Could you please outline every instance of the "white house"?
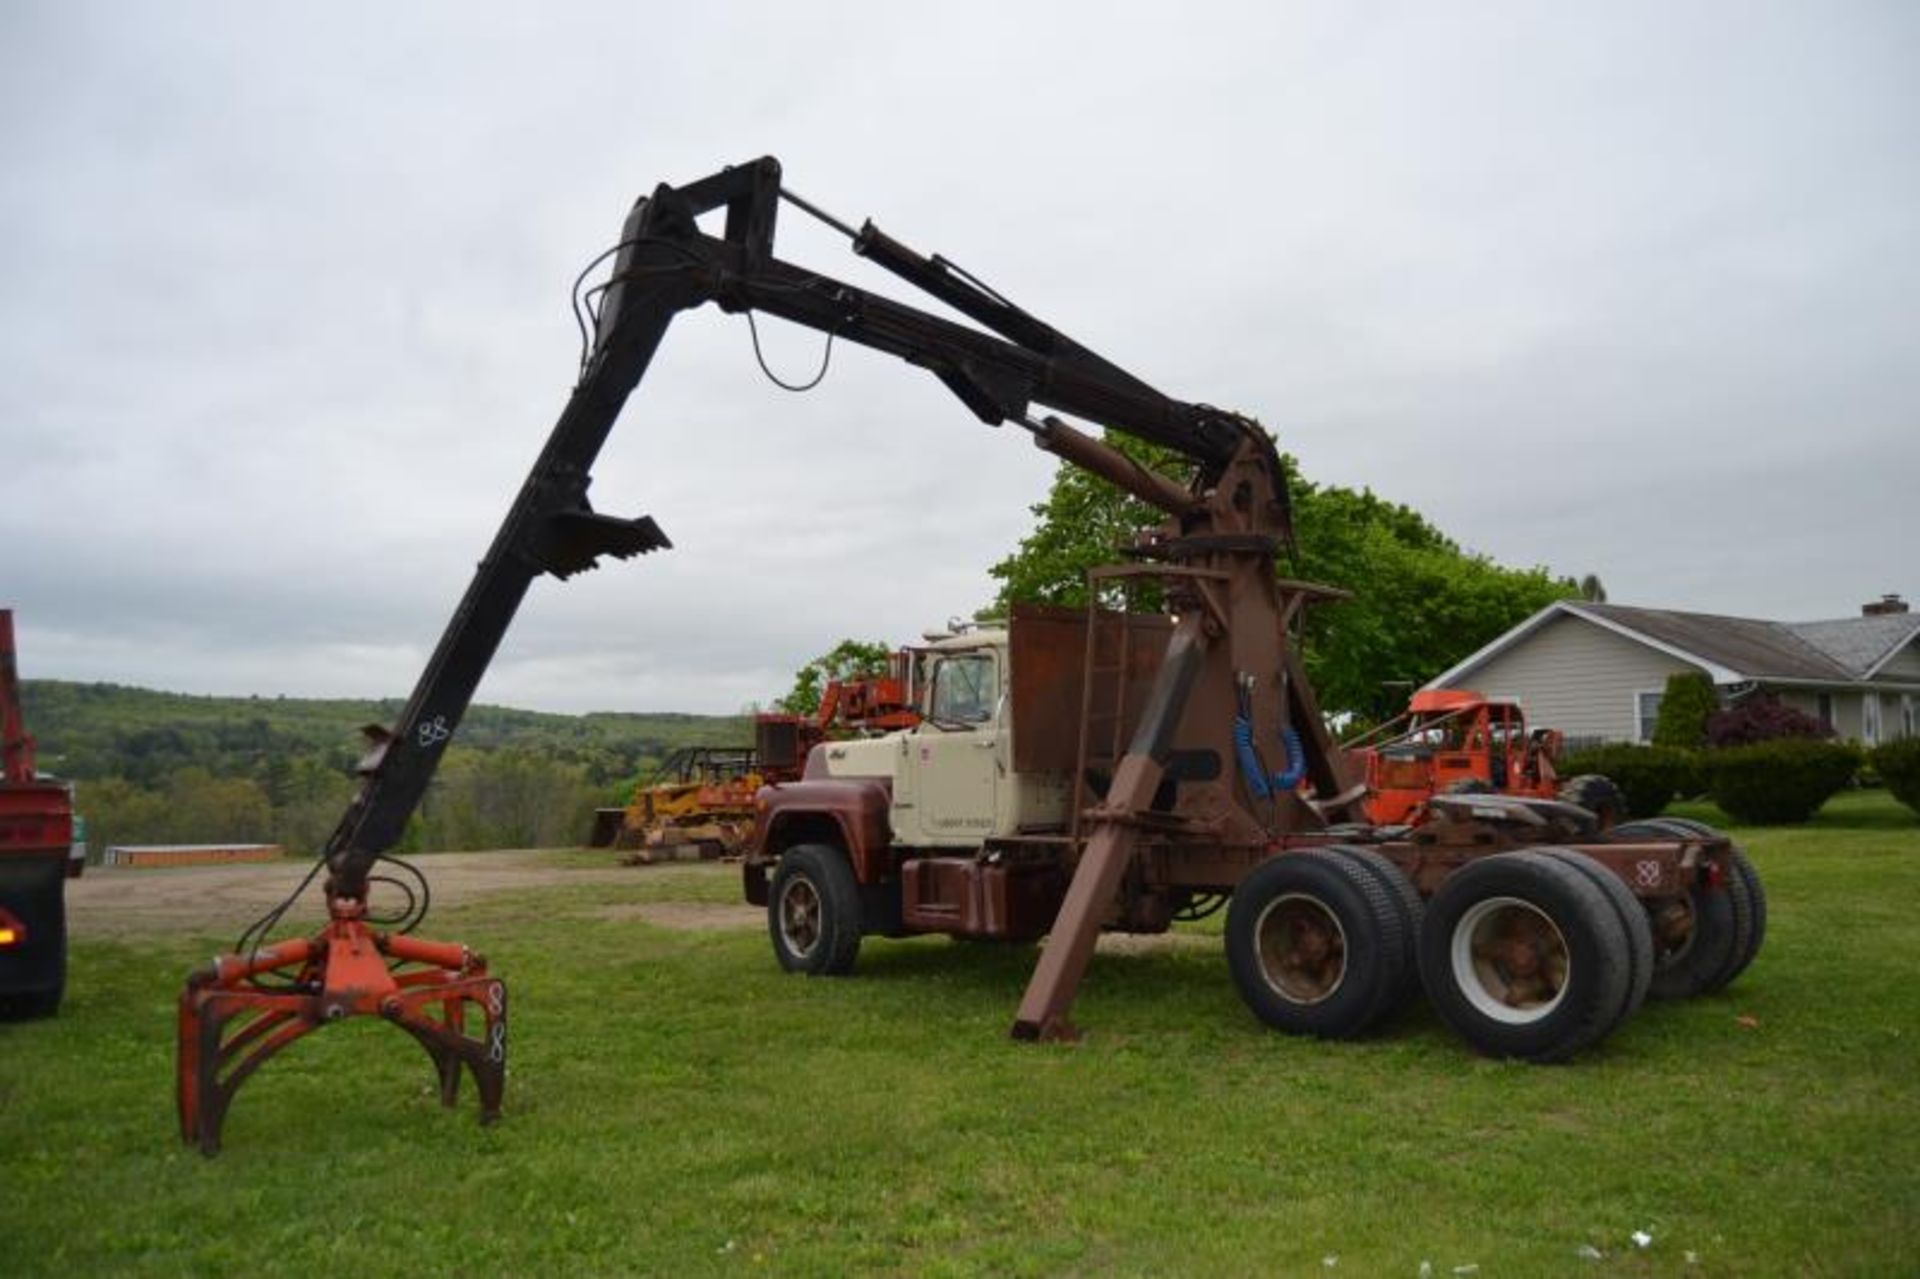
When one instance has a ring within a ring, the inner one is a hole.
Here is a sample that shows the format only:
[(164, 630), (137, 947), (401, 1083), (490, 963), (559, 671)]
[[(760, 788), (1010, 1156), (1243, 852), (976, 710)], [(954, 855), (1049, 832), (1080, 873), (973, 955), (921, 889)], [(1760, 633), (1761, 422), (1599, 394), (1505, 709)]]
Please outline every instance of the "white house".
[(1895, 594), (1863, 607), (1861, 615), (1833, 620), (1791, 623), (1568, 600), (1550, 605), (1426, 684), (1427, 688), (1464, 687), (1521, 700), (1531, 722), (1579, 738), (1639, 741), (1649, 740), (1667, 678), (1678, 671), (1707, 673), (1726, 701), (1764, 690), (1833, 726), (1839, 736), (1870, 744), (1920, 733), (1920, 618)]

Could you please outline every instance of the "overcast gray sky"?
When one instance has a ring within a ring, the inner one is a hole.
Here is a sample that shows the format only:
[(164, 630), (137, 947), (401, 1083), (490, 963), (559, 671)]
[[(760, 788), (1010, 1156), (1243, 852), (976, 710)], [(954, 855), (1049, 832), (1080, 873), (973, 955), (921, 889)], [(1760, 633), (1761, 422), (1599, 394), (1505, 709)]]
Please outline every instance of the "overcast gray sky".
[[(1502, 562), (1600, 574), (1616, 602), (1792, 619), (1845, 615), (1883, 591), (1920, 591), (1920, 7), (1909, 4), (1330, 4), (104, 5), (48, 2), (0, 6), (0, 602), (17, 608), (27, 674), (229, 694), (404, 695), (571, 386), (576, 343), (565, 290), (642, 191), (772, 152), (799, 193), (969, 267), (1028, 308), (1173, 395), (1235, 407), (1264, 419), (1314, 480), (1375, 488)], [(533, 590), (480, 698), (538, 708), (729, 711), (781, 692), (795, 666), (846, 634), (903, 640), (990, 597), (986, 567), (1017, 543), (1052, 469), (1017, 433), (984, 429), (924, 372), (848, 347), (814, 394), (780, 393), (756, 371), (744, 322), (708, 309), (677, 322), (595, 471), (599, 509), (656, 515), (677, 549)], [(855, 282), (887, 284), (816, 227), (786, 219), (783, 252)], [(773, 322), (762, 325), (769, 361), (791, 378), (812, 373), (820, 338)]]

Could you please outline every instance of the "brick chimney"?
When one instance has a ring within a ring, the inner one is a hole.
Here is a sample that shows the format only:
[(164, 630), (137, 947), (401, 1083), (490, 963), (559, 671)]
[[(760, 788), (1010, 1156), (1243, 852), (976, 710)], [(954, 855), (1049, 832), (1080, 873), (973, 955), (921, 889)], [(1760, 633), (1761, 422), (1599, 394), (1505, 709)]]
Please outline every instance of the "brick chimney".
[(1889, 593), (1883, 595), (1879, 601), (1863, 604), (1861, 610), (1862, 616), (1875, 616), (1909, 613), (1909, 606), (1898, 593)]

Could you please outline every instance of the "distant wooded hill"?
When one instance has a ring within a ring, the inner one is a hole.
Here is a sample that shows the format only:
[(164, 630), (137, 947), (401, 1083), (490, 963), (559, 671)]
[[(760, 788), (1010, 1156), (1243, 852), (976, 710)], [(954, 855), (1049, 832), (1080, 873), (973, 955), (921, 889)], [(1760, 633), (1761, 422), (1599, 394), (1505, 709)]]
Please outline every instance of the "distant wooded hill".
[[(80, 781), (79, 801), (97, 848), (107, 843), (272, 840), (309, 852), (324, 839), (352, 792), (351, 770), (363, 747), (358, 729), (368, 723), (391, 725), (403, 708), (403, 701), (186, 695), (112, 684), (27, 679), (21, 687), (26, 724), (38, 742), (41, 769)], [(533, 846), (579, 842), (596, 803), (624, 802), (634, 782), (680, 745), (749, 745), (753, 731), (748, 717), (609, 712), (567, 715), (476, 704), (466, 715), (408, 842), (422, 849)]]
[[(42, 769), (76, 779), (116, 776), (153, 785), (180, 767), (201, 767), (218, 776), (252, 776), (264, 780), (280, 761), (315, 756), (348, 771), (363, 748), (359, 728), (371, 722), (390, 726), (404, 707), (401, 699), (368, 700), (198, 696), (111, 684), (28, 679), (22, 683), (23, 710), (28, 729), (37, 738)], [(751, 744), (753, 727), (746, 716), (603, 712), (569, 715), (474, 704), (464, 718), (455, 741), (471, 749), (524, 748), (584, 768), (593, 784), (624, 782), (679, 746)]]

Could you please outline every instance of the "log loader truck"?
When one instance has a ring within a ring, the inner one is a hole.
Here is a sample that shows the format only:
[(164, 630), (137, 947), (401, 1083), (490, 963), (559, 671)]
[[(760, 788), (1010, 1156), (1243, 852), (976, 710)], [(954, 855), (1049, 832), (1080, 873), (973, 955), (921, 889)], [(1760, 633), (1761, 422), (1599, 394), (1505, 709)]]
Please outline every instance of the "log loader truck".
[[(1027, 313), (948, 260), (920, 255), (868, 223), (856, 229), (790, 191), (770, 156), (680, 186), (660, 185), (633, 206), (583, 316), (581, 377), (395, 727), (375, 732), (358, 792), (322, 855), (330, 922), (319, 935), (266, 945), (275, 916), (190, 981), (181, 1002), (179, 1088), (182, 1136), (211, 1154), (234, 1091), (270, 1054), (335, 1017), (377, 1013), (425, 1045), (451, 1105), (464, 1069), (477, 1078), (483, 1120), (500, 1112), (507, 1036), (506, 985), (465, 947), (379, 930), (368, 916), (373, 866), (398, 837), (530, 582), (671, 545), (652, 518), (618, 519), (595, 512), (587, 500), (592, 462), (676, 314), (711, 302), (727, 313), (779, 317), (927, 369), (984, 423), (1021, 428), (1039, 448), (1108, 480), (1166, 514), (1124, 563), (1098, 571), (1085, 613), (1021, 609), (1004, 630), (957, 635), (939, 648), (915, 726), (869, 741), (814, 746), (800, 780), (763, 791), (744, 891), (766, 905), (772, 948), (785, 967), (822, 975), (846, 971), (866, 934), (1048, 939), (1010, 1027), (1017, 1040), (1069, 1039), (1073, 997), (1103, 927), (1152, 932), (1225, 903), (1227, 966), (1252, 1012), (1280, 1030), (1333, 1037), (1364, 1034), (1421, 985), (1443, 1017), (1483, 1052), (1557, 1061), (1597, 1041), (1634, 1010), (1660, 970), (1685, 971), (1697, 990), (1727, 982), (1758, 949), (1758, 881), (1726, 838), (1710, 831), (1669, 828), (1603, 836), (1585, 809), (1551, 800), (1489, 795), (1435, 799), (1433, 822), (1397, 835), (1357, 823), (1362, 795), (1327, 735), (1291, 636), (1299, 610), (1326, 591), (1275, 572), (1291, 538), (1285, 476), (1271, 436), (1244, 416), (1167, 396)], [(820, 219), (864, 257), (972, 322), (950, 320), (782, 260), (773, 252), (777, 217), (786, 208)], [(1186, 484), (1149, 471), (1058, 414), (1171, 447), (1194, 464)], [(1692, 924), (1680, 942), (1655, 950), (1651, 906), (1679, 901)], [(1132, 583), (1159, 584), (1164, 608), (1126, 608)]]

